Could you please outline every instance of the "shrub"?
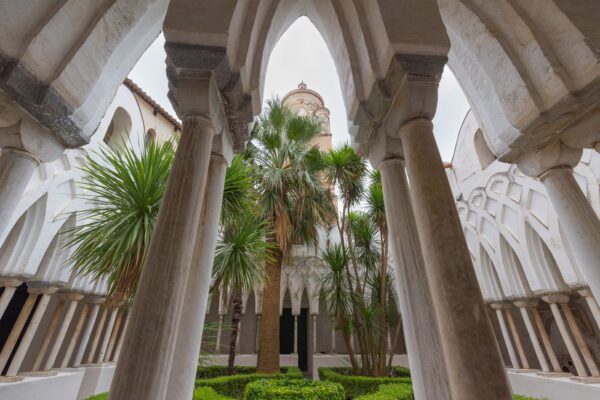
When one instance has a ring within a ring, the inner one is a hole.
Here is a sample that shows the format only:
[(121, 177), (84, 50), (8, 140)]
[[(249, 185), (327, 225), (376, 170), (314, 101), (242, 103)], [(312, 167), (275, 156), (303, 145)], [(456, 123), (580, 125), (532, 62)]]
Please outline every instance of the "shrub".
[(109, 393), (103, 393), (101, 394), (97, 394), (99, 395), (92, 396), (86, 399), (87, 400), (107, 400), (108, 394)]
[(356, 398), (356, 400), (413, 400), (413, 395), (412, 386), (407, 383), (403, 384), (390, 384), (380, 385), (378, 391), (371, 394), (363, 395)]
[(209, 387), (201, 387), (196, 389), (195, 388), (193, 395), (192, 400), (234, 400), (230, 398), (223, 396), (219, 394)]
[(540, 399), (531, 397), (523, 396), (524, 395), (513, 394), (512, 398), (514, 399), (512, 400), (547, 400), (545, 399)]
[(321, 380), (340, 383), (344, 388), (346, 396), (350, 398), (355, 398), (360, 396), (378, 391), (380, 385), (389, 384), (411, 384), (411, 380), (409, 376), (409, 371), (404, 368), (395, 369), (395, 373), (401, 376), (395, 377), (373, 377), (349, 375), (349, 369), (345, 368), (319, 368), (319, 376)]
[[(241, 399), (247, 384), (265, 378), (277, 380), (286, 379), (299, 379), (303, 378), (301, 371), (295, 367), (290, 367), (282, 368), (282, 373), (268, 375), (255, 373), (255, 368), (247, 367), (241, 367), (235, 371), (246, 372), (238, 375), (226, 376), (226, 367), (208, 367), (210, 371), (205, 371), (204, 367), (200, 373), (200, 377), (204, 374), (214, 376), (211, 378), (204, 378), (196, 379), (196, 387), (209, 387), (219, 394), (239, 399)], [(217, 375), (220, 369), (221, 374)]]
[(344, 391), (342, 386), (338, 383), (319, 381), (313, 381), (298, 379), (275, 380), (269, 379), (263, 379), (251, 383), (246, 387), (244, 395), (244, 400), (344, 400)]

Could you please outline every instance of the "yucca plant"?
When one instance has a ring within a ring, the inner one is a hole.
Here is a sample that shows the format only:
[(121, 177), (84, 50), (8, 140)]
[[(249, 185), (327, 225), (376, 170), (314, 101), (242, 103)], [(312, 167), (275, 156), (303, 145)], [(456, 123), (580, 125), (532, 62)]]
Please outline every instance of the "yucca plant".
[(117, 305), (130, 301), (135, 292), (167, 182), (174, 156), (174, 146), (172, 142), (159, 143), (151, 141), (138, 151), (130, 146), (122, 146), (118, 150), (102, 147), (86, 158), (83, 167), (83, 180), (81, 184), (88, 207), (79, 213), (78, 218), (84, 222), (67, 233), (68, 237), (67, 246), (74, 249), (70, 261), (77, 273), (91, 276), (95, 279), (108, 278), (108, 296), (107, 303)]

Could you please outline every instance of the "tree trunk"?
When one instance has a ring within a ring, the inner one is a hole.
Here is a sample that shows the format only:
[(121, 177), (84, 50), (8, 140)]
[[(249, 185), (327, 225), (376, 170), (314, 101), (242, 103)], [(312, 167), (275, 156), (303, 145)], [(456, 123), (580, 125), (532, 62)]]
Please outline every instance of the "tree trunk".
[(388, 361), (388, 369), (392, 369), (393, 357), (395, 352), (395, 348), (398, 341), (398, 339), (402, 330), (402, 319), (399, 319), (399, 320), (396, 327), (392, 341), (390, 345), (390, 353)]
[(342, 331), (342, 336), (346, 346), (350, 360), (352, 366), (353, 374), (357, 374), (359, 370), (353, 350), (352, 345), (350, 338), (346, 329), (346, 324), (343, 318), (339, 318), (339, 322), (341, 333)]
[(273, 262), (267, 263), (266, 268), (266, 272), (268, 280), (264, 287), (263, 296), (262, 314), (260, 328), (260, 332), (259, 347), (257, 365), (257, 372), (270, 374), (279, 372), (280, 346), (279, 333), (280, 329), (280, 303), (281, 269), (283, 257), (282, 253), (278, 248), (275, 242), (276, 249), (272, 250)]
[(239, 323), (241, 318), (242, 306), (242, 300), (239, 291), (235, 291), (234, 296), (232, 301), (233, 305), (232, 323), (232, 327), (229, 350), (228, 369), (228, 374), (233, 376), (234, 372), (234, 368), (236, 352), (237, 342)]

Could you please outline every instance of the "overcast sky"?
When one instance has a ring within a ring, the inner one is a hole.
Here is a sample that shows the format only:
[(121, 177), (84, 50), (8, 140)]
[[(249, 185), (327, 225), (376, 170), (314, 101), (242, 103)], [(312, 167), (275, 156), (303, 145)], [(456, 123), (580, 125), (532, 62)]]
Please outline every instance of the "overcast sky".
[[(272, 52), (267, 71), (264, 92), (264, 100), (276, 95), (281, 96), (298, 86), (299, 81), (304, 81), (308, 86), (321, 94), (325, 102), (325, 106), (330, 109), (331, 128), (333, 135), (334, 145), (348, 141), (346, 114), (340, 86), (333, 60), (321, 35), (308, 18), (302, 17), (295, 22), (282, 36)], [(468, 109), (469, 105), (459, 85), (450, 70), (446, 68), (442, 77), (439, 90), (438, 108), (434, 120), (434, 132), (444, 161), (450, 161), (453, 153), (458, 131)], [(154, 99), (173, 115), (175, 114), (167, 96), (168, 84), (165, 72), (164, 38), (161, 34), (140, 59), (128, 76)]]

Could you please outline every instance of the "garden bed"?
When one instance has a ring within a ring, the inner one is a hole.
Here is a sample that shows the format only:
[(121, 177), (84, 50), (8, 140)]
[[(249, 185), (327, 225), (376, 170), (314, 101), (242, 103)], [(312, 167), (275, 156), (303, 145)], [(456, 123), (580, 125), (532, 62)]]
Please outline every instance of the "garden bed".
[(296, 379), (277, 380), (267, 379), (263, 379), (248, 384), (245, 390), (244, 396), (244, 400), (341, 400), (345, 400), (344, 389), (340, 384), (331, 382), (321, 381), (315, 381)]
[(379, 390), (380, 385), (391, 384), (411, 385), (410, 371), (405, 368), (398, 367), (393, 369), (393, 376), (387, 377), (374, 377), (351, 375), (351, 370), (348, 368), (319, 368), (319, 376), (321, 380), (339, 383), (344, 387), (346, 397), (353, 399), (363, 395), (374, 393)]

